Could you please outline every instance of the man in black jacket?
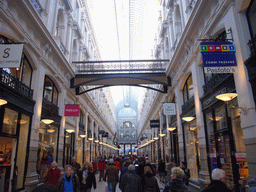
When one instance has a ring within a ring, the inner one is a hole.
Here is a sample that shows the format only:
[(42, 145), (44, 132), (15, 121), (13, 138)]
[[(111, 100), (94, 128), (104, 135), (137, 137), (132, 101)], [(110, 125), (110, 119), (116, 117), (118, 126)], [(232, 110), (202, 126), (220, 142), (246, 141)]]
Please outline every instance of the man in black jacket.
[(212, 172), (212, 182), (201, 192), (231, 192), (230, 188), (229, 190), (228, 188), (225, 183), (226, 183), (226, 175), (224, 170), (217, 168), (215, 168)]
[(142, 185), (141, 178), (135, 171), (135, 166), (132, 164), (131, 163), (128, 167), (128, 171), (121, 177), (121, 182), (120, 180), (119, 188), (124, 192), (142, 192)]

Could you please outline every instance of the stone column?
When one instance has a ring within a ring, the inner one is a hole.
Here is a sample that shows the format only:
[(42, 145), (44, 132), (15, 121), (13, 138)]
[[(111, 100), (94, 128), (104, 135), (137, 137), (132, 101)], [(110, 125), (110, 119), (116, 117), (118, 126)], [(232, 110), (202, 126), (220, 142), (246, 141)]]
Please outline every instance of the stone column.
[(203, 93), (203, 92), (198, 90), (200, 89), (198, 88), (203, 87), (202, 81), (203, 77), (201, 75), (203, 74), (202, 71), (199, 71), (200, 69), (197, 64), (197, 60), (194, 60), (194, 62), (191, 67), (193, 83), (194, 87), (195, 110), (196, 116), (196, 126), (198, 130), (198, 136), (197, 134), (198, 139), (200, 155), (201, 169), (199, 173), (198, 179), (200, 186), (201, 189), (205, 188), (209, 183), (210, 181), (210, 177), (208, 168), (207, 155), (206, 142), (204, 124), (201, 102), (200, 101), (200, 97), (202, 97)]
[(179, 146), (179, 157), (180, 161), (184, 161), (184, 150), (183, 137), (183, 133), (181, 121), (180, 114), (182, 114), (182, 102), (183, 104), (182, 97), (183, 99), (181, 91), (177, 88), (175, 90), (176, 102), (177, 106), (176, 104), (177, 114), (177, 130)]
[(37, 166), (37, 155), (38, 149), (39, 133), (41, 117), (42, 108), (43, 92), (44, 83), (45, 75), (45, 70), (42, 64), (42, 62), (38, 67), (33, 73), (32, 89), (34, 90), (33, 96), (33, 100), (37, 101), (36, 102), (34, 108), (34, 114), (32, 118), (31, 129), (30, 141), (30, 145), (28, 150), (29, 154), (28, 162), (27, 173), (25, 180), (25, 188), (27, 189), (35, 187), (39, 182), (38, 180), (38, 176), (36, 168)]

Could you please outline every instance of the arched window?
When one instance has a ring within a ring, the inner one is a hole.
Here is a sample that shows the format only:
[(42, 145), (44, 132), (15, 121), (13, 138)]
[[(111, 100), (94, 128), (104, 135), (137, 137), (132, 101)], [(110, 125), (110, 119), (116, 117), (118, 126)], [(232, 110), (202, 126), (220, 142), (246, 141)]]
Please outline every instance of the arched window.
[(192, 98), (194, 95), (194, 90), (192, 78), (192, 77), (191, 73), (190, 75), (187, 79), (184, 85), (183, 90), (183, 98), (185, 104), (190, 98)]
[(79, 119), (79, 124), (83, 125), (81, 124), (83, 124), (84, 115), (81, 109), (80, 108)]
[(57, 106), (58, 104), (58, 92), (57, 88), (51, 79), (47, 76), (45, 76), (44, 89), (44, 94), (43, 92), (44, 98), (45, 99), (50, 102)]

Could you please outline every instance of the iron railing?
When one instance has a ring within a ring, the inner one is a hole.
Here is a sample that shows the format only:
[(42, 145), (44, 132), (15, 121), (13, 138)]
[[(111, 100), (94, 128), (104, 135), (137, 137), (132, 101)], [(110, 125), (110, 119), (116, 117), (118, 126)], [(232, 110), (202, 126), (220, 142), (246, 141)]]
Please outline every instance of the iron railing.
[(211, 79), (207, 81), (205, 85), (203, 86), (204, 92), (204, 94), (206, 94), (212, 90), (213, 90), (213, 88), (220, 84), (220, 83), (226, 79), (231, 75), (227, 73), (223, 73), (221, 74), (215, 74)]
[(0, 83), (11, 88), (12, 88), (23, 95), (31, 99), (33, 98), (33, 90), (29, 87), (27, 86), (23, 83), (18, 80), (20, 79), (15, 78), (5, 71), (1, 69), (0, 70)]
[(42, 6), (41, 5), (38, 0), (30, 0), (35, 9), (40, 16), (43, 10)]
[(248, 43), (249, 47), (251, 51), (251, 56), (255, 55), (256, 53), (256, 34)]
[(189, 109), (193, 106), (195, 105), (194, 96), (192, 97), (185, 103), (184, 104), (182, 107), (182, 112), (184, 112)]
[(104, 74), (123, 73), (162, 73), (166, 72), (166, 65), (169, 60), (123, 60), (117, 61), (119, 60), (115, 60), (113, 61), (81, 61), (73, 62), (76, 66), (77, 75), (78, 74)]

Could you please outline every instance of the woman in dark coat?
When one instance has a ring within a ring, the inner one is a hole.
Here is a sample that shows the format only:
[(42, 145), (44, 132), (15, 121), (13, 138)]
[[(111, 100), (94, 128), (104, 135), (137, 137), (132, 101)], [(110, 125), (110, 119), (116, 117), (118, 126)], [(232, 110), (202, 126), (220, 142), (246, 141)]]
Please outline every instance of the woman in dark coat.
[(92, 185), (96, 190), (96, 180), (95, 175), (93, 170), (93, 166), (90, 162), (86, 162), (80, 170), (79, 170), (77, 174), (79, 178), (79, 180), (81, 187), (81, 191), (86, 192), (91, 192)]
[(172, 167), (171, 174), (171, 180), (172, 178), (171, 182), (168, 183), (165, 187), (163, 192), (191, 192), (190, 190), (185, 184), (183, 180), (183, 179), (185, 175), (184, 171), (179, 167), (174, 167), (173, 169)]
[(155, 178), (151, 168), (149, 166), (145, 166), (144, 169), (144, 174), (142, 178), (142, 180), (143, 192), (160, 192), (159, 186), (157, 181), (156, 178)]

